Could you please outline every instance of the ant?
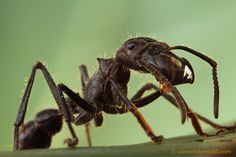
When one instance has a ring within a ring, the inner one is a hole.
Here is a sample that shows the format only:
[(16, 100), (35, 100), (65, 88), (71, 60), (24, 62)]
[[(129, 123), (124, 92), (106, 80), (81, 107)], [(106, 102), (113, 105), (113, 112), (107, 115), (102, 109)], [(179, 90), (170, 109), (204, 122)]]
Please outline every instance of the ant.
[[(208, 57), (194, 50), (184, 46), (179, 46), (169, 47), (166, 43), (157, 41), (151, 38), (143, 37), (128, 39), (116, 53), (116, 57), (106, 59), (98, 58), (99, 68), (91, 77), (89, 77), (86, 66), (82, 65), (79, 67), (81, 75), (83, 98), (64, 84), (56, 84), (45, 66), (40, 61), (34, 65), (23, 96), (15, 123), (14, 138), (14, 150), (21, 149), (44, 148), (50, 147), (52, 136), (59, 132), (62, 126), (62, 119), (64, 118), (72, 137), (65, 140), (65, 142), (69, 147), (73, 147), (78, 144), (78, 140), (71, 123), (78, 125), (86, 125), (93, 119), (96, 127), (101, 126), (103, 122), (103, 112), (110, 114), (123, 114), (129, 112), (133, 114), (153, 143), (161, 143), (164, 139), (163, 135), (157, 137), (138, 109), (149, 104), (161, 96), (168, 100), (172, 104), (180, 110), (181, 114), (181, 122), (184, 123), (187, 117), (191, 119), (191, 122), (197, 134), (201, 136), (214, 136), (203, 132), (199, 119), (219, 131), (215, 134), (228, 130), (234, 130), (236, 126), (223, 126), (215, 123), (195, 112), (190, 109), (175, 86), (181, 84), (194, 82), (194, 72), (192, 66), (185, 58), (180, 58), (170, 51), (172, 50), (179, 49), (187, 51), (193, 54), (207, 62), (212, 66), (213, 79), (214, 85), (214, 113), (216, 118), (218, 117), (219, 97), (219, 89), (217, 77), (216, 62)], [(42, 71), (47, 83), (58, 106), (58, 110), (54, 109), (47, 109), (39, 112), (34, 120), (29, 122), (24, 126), (23, 124), (27, 106), (37, 69)], [(127, 98), (128, 88), (128, 84), (130, 77), (131, 70), (152, 74), (160, 84), (160, 88), (151, 83), (147, 83), (130, 99)], [(147, 96), (143, 96), (145, 92), (152, 89), (156, 90)]]

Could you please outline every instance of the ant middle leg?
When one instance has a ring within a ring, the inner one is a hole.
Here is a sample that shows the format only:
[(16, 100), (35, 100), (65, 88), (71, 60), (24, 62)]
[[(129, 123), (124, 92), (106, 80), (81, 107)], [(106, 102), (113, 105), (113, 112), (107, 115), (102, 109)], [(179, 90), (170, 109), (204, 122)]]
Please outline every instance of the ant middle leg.
[(68, 87), (65, 84), (61, 83), (59, 85), (58, 83), (58, 88), (70, 98), (76, 105), (76, 106), (73, 106), (75, 107), (71, 109), (73, 110), (77, 110), (77, 107), (76, 109), (77, 105), (79, 107), (85, 111), (91, 113), (96, 113), (97, 109), (81, 97), (80, 96), (78, 93), (76, 93), (73, 91)]
[(82, 87), (83, 93), (85, 88), (86, 87), (89, 81), (89, 77), (86, 65), (83, 65), (83, 64), (79, 66), (79, 68), (81, 75), (81, 79)]
[(78, 143), (78, 139), (74, 133), (74, 131), (71, 125), (71, 116), (69, 110), (66, 105), (65, 100), (60, 90), (61, 89), (58, 89), (55, 83), (50, 74), (46, 68), (41, 62), (37, 62), (33, 67), (27, 85), (19, 108), (18, 113), (16, 120), (14, 124), (15, 125), (14, 136), (14, 148), (12, 149), (16, 150), (19, 149), (19, 127), (23, 124), (26, 112), (29, 99), (34, 81), (37, 69), (41, 70), (51, 91), (52, 94), (59, 108), (62, 112), (69, 129), (71, 133), (73, 139), (69, 141), (68, 142), (68, 146), (74, 146)]
[[(81, 75), (81, 81), (83, 94), (84, 96), (84, 90), (87, 85), (89, 81), (89, 76), (86, 65), (83, 64), (79, 66), (79, 68)], [(85, 124), (85, 132), (87, 140), (88, 146), (91, 147), (92, 145), (92, 141), (90, 131), (90, 122), (89, 122)]]
[(122, 92), (119, 88), (117, 84), (110, 78), (108, 78), (108, 80), (111, 84), (111, 85), (120, 97), (128, 109), (136, 118), (144, 130), (146, 132), (147, 136), (151, 138), (152, 142), (157, 143), (159, 143), (163, 141), (164, 137), (162, 136), (156, 136), (153, 131), (149, 124), (146, 121), (140, 112), (139, 112), (137, 107), (133, 104), (132, 103)]
[(147, 91), (152, 90), (150, 89), (158, 90), (160, 89), (156, 87), (158, 86), (156, 86), (152, 83), (147, 83), (144, 85), (134, 94), (130, 100), (132, 101), (136, 101), (141, 98), (142, 98), (143, 94)]
[[(75, 106), (71, 107), (73, 113), (79, 113), (79, 116), (75, 119), (74, 123), (77, 125), (85, 124), (85, 131), (87, 139), (88, 145), (89, 146), (91, 146), (92, 145), (90, 133), (89, 126), (89, 122), (96, 114), (97, 109), (82, 98), (80, 96), (78, 93), (76, 93), (69, 88), (65, 85), (61, 83), (61, 84), (58, 85), (58, 89), (59, 87), (63, 92), (64, 93), (70, 98)], [(67, 104), (70, 105), (70, 104), (71, 103)]]
[[(139, 108), (145, 106), (149, 104), (161, 96), (162, 94), (157, 86), (156, 86), (152, 83), (147, 83), (142, 87), (141, 87), (131, 99), (131, 102), (135, 104), (135, 106)], [(150, 90), (152, 89), (156, 90), (156, 91), (144, 97), (143, 98), (143, 94), (147, 91)]]

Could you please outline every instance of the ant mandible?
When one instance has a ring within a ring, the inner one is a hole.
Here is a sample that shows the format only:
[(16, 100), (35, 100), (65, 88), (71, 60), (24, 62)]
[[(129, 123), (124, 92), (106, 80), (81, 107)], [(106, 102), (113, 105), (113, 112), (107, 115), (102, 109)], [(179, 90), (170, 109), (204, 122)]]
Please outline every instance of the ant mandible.
[[(165, 98), (181, 111), (181, 122), (184, 123), (187, 117), (191, 119), (191, 122), (197, 134), (204, 136), (212, 136), (203, 131), (199, 121), (200, 120), (218, 130), (216, 134), (223, 131), (235, 129), (235, 126), (223, 126), (215, 123), (197, 113), (192, 111), (187, 105), (183, 98), (175, 86), (181, 84), (194, 82), (194, 72), (190, 63), (186, 59), (176, 56), (171, 50), (179, 49), (187, 51), (193, 54), (207, 62), (212, 66), (213, 79), (214, 85), (214, 114), (216, 118), (218, 117), (219, 97), (219, 89), (216, 70), (216, 62), (210, 58), (194, 50), (184, 46), (179, 46), (169, 47), (166, 43), (157, 41), (151, 38), (143, 37), (128, 39), (116, 53), (116, 57), (106, 59), (98, 58), (99, 68), (90, 78), (85, 65), (80, 65), (81, 78), (82, 84), (83, 98), (64, 84), (56, 84), (45, 66), (40, 61), (34, 65), (23, 96), (15, 123), (14, 138), (14, 150), (21, 149), (44, 148), (50, 147), (52, 137), (61, 130), (63, 116), (67, 124), (72, 137), (65, 140), (69, 147), (75, 147), (78, 143), (78, 139), (71, 124), (80, 125), (88, 124), (93, 119), (96, 126), (101, 126), (103, 122), (103, 117), (102, 112), (110, 114), (121, 114), (131, 112), (136, 118), (147, 135), (155, 143), (159, 143), (163, 141), (163, 136), (156, 136), (150, 126), (142, 115), (138, 109), (149, 104), (161, 96)], [(46, 80), (59, 109), (47, 109), (39, 112), (34, 120), (23, 125), (25, 115), (30, 95), (37, 69), (41, 70)], [(146, 84), (130, 99), (127, 98), (127, 87), (130, 77), (130, 69), (140, 72), (151, 73), (160, 83), (160, 88), (150, 82)], [(149, 95), (143, 96), (145, 92), (152, 89), (156, 90)], [(66, 99), (63, 94), (67, 95)], [(74, 117), (75, 113), (78, 116)]]

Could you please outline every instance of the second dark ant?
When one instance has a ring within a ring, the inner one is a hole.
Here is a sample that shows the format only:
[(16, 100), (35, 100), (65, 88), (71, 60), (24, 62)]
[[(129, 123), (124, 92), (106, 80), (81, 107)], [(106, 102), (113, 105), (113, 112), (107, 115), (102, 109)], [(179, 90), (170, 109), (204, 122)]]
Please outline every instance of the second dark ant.
[[(228, 130), (234, 130), (236, 126), (225, 126), (219, 125), (191, 110), (187, 105), (183, 98), (174, 86), (186, 83), (193, 83), (194, 79), (194, 72), (192, 67), (188, 61), (175, 55), (171, 50), (178, 49), (185, 50), (199, 57), (209, 63), (213, 68), (213, 76), (215, 93), (214, 102), (214, 112), (216, 119), (218, 116), (219, 90), (216, 69), (216, 62), (204, 55), (192, 49), (182, 46), (169, 47), (166, 43), (157, 41), (153, 39), (144, 37), (140, 37), (127, 40), (118, 51), (115, 58), (104, 59), (98, 57), (99, 68), (90, 78), (85, 65), (80, 65), (81, 78), (82, 82), (83, 98), (77, 93), (73, 92), (70, 88), (63, 84), (56, 85), (47, 69), (41, 62), (37, 62), (33, 67), (24, 95), (22, 99), (17, 118), (15, 122), (14, 143), (14, 150), (23, 149), (44, 148), (48, 148), (51, 142), (52, 136), (59, 132), (62, 125), (62, 116), (65, 119), (72, 137), (65, 140), (69, 147), (75, 147), (78, 143), (78, 139), (71, 124), (80, 125), (88, 124), (93, 119), (96, 126), (101, 126), (103, 122), (103, 112), (110, 114), (123, 114), (129, 112), (133, 114), (152, 142), (159, 143), (163, 141), (163, 136), (156, 136), (147, 122), (138, 109), (149, 104), (161, 96), (165, 98), (181, 111), (181, 120), (184, 124), (186, 117), (190, 118), (192, 125), (198, 135), (203, 136), (212, 136), (203, 131), (199, 121), (200, 120), (211, 126), (217, 130), (216, 134)], [(34, 121), (29, 122), (24, 126), (23, 124), (29, 98), (37, 69), (41, 70), (46, 80), (59, 109), (48, 109), (40, 112)], [(130, 69), (146, 73), (151, 73), (160, 83), (160, 88), (151, 83), (146, 84), (130, 99), (127, 98), (128, 88), (127, 86), (130, 78)], [(152, 89), (156, 90), (147, 96), (143, 96), (145, 92)], [(68, 95), (65, 99), (63, 94)], [(18, 129), (21, 125), (23, 129)], [(45, 134), (49, 136), (42, 136)]]

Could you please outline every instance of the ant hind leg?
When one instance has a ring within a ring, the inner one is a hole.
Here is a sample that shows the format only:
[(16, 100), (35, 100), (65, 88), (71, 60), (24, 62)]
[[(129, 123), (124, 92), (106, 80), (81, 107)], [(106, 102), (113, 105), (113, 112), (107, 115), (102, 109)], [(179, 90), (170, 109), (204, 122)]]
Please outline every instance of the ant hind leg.
[(19, 127), (23, 124), (26, 112), (29, 99), (34, 81), (37, 69), (41, 70), (51, 91), (52, 94), (60, 110), (62, 110), (63, 115), (73, 138), (70, 143), (67, 144), (70, 146), (74, 146), (78, 143), (78, 139), (74, 132), (74, 131), (71, 125), (71, 116), (68, 108), (67, 107), (65, 100), (60, 90), (55, 83), (50, 74), (44, 65), (40, 62), (36, 62), (36, 63), (33, 67), (27, 85), (19, 108), (18, 113), (16, 120), (14, 124), (15, 125), (14, 134), (14, 148), (12, 149), (16, 150), (19, 149)]

